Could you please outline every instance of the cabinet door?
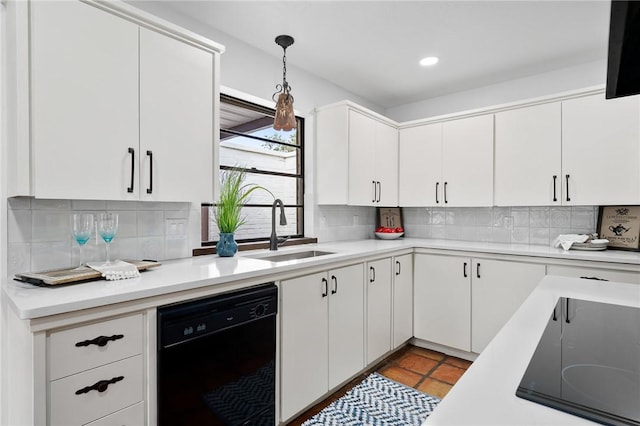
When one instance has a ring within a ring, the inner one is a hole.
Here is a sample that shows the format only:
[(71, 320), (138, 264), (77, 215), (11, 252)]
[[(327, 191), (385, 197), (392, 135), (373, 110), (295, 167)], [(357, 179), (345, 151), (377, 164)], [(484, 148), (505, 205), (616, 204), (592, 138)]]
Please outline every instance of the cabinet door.
[(394, 257), (393, 294), (393, 348), (395, 349), (413, 337), (413, 255), (410, 254)]
[[(39, 1), (30, 3), (31, 21), (31, 77), (32, 195), (42, 198), (97, 199), (138, 199), (137, 166), (133, 177), (134, 192), (127, 192), (132, 180), (131, 160), (138, 162), (138, 27), (130, 22), (80, 2), (54, 2)], [(129, 154), (129, 148), (134, 148), (135, 154)]]
[(494, 190), (495, 204), (499, 206), (527, 206), (561, 204), (561, 111), (560, 102), (556, 102), (502, 112), (495, 114), (495, 183)]
[(563, 204), (576, 205), (610, 205), (630, 203), (635, 204), (640, 203), (640, 168), (637, 163), (640, 156), (640, 104), (637, 96), (610, 100), (606, 100), (603, 94), (562, 101), (562, 183), (569, 186), (563, 188)]
[(471, 260), (466, 258), (425, 254), (415, 254), (414, 259), (414, 335), (418, 338), (439, 344), (467, 351), (470, 351), (471, 329), (471, 295), (470, 282)]
[(319, 110), (316, 115), (316, 168), (317, 200), (318, 204), (333, 204), (344, 205), (348, 204), (349, 152), (349, 132), (348, 128), (349, 122), (349, 113), (346, 107), (342, 106)]
[(378, 184), (378, 191), (376, 205), (385, 206), (398, 206), (398, 130), (394, 127), (380, 122), (376, 122), (375, 147), (375, 162), (374, 167), (376, 184)]
[(148, 200), (204, 202), (213, 200), (213, 57), (211, 53), (150, 30), (140, 28), (140, 165), (141, 199)]
[(375, 147), (375, 131), (376, 129), (374, 120), (354, 110), (349, 110), (349, 205), (357, 205), (366, 206), (375, 204), (376, 196), (376, 187), (374, 173)]
[(392, 277), (391, 258), (372, 262), (368, 262), (367, 297), (367, 364), (371, 363), (379, 358), (391, 349), (391, 313)]
[(329, 283), (329, 389), (334, 388), (363, 369), (364, 365), (364, 281), (363, 264), (328, 271)]
[(311, 275), (283, 281), (280, 286), (281, 300), (281, 355), (281, 416), (284, 421), (323, 395), (328, 391), (328, 366), (327, 357), (328, 335), (328, 301), (326, 273), (318, 273)]
[(515, 262), (488, 260), (473, 260), (471, 298), (472, 302), (471, 313), (472, 335), (471, 351), (478, 353), (482, 351), (520, 306), (545, 275), (545, 265), (528, 264)]
[(443, 165), (443, 195), (445, 206), (493, 206), (493, 114), (474, 117), (461, 119), (443, 123), (443, 141), (442, 145)]
[(407, 207), (441, 206), (442, 202), (442, 157), (441, 153), (442, 147), (442, 124), (438, 123), (403, 129), (399, 132), (399, 163), (398, 170), (399, 174), (398, 195), (400, 206)]

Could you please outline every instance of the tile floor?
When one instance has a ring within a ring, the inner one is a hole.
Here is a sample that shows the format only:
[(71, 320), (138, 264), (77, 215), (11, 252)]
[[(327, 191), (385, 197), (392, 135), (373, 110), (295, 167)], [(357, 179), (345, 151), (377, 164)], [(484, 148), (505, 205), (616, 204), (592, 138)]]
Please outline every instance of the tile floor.
[(288, 423), (287, 426), (298, 426), (347, 392), (351, 388), (360, 382), (369, 374), (374, 371), (396, 381), (442, 399), (465, 372), (472, 362), (419, 347), (408, 345), (392, 354), (373, 368), (360, 375), (330, 396)]

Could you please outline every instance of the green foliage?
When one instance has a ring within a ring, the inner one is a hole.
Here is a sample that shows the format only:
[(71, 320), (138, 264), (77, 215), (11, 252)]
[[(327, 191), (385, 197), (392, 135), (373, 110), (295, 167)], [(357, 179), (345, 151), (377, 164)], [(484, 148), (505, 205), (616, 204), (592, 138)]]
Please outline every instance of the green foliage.
[[(268, 142), (263, 142), (262, 147), (273, 151), (282, 152), (290, 152), (295, 150), (295, 148), (289, 146)], [(265, 137), (268, 139), (279, 142), (284, 142), (292, 144), (297, 144), (297, 136), (295, 132), (291, 133), (287, 140), (283, 139), (281, 135), (277, 133)]]
[(234, 233), (246, 221), (246, 217), (241, 217), (241, 211), (249, 195), (254, 191), (258, 189), (262, 189), (273, 195), (268, 189), (256, 184), (245, 184), (246, 172), (237, 168), (221, 171), (221, 181), (220, 198), (216, 206), (214, 214), (214, 219), (221, 233)]

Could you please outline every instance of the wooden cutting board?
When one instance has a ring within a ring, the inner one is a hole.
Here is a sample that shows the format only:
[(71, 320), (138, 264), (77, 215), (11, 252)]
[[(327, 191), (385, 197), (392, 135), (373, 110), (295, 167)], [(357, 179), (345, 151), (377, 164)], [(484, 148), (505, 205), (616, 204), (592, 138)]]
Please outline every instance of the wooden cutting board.
[[(25, 273), (15, 274), (14, 279), (36, 285), (49, 286), (80, 283), (90, 281), (104, 279), (101, 273), (90, 268), (86, 267), (81, 269), (65, 269), (48, 271), (36, 273)], [(144, 260), (140, 261), (134, 260), (124, 260), (136, 266), (140, 272), (162, 265), (157, 261)]]

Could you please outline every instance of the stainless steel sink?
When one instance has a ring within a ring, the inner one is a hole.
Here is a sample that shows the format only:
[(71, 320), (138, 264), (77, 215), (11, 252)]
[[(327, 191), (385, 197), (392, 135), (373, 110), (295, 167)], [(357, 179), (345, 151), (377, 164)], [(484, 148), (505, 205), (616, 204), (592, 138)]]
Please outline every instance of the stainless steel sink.
[(309, 250), (311, 251), (306, 251), (287, 253), (277, 254), (262, 256), (252, 256), (253, 258), (271, 261), (272, 262), (281, 262), (309, 258), (323, 256), (327, 255), (334, 254), (333, 252), (320, 251), (316, 250)]

